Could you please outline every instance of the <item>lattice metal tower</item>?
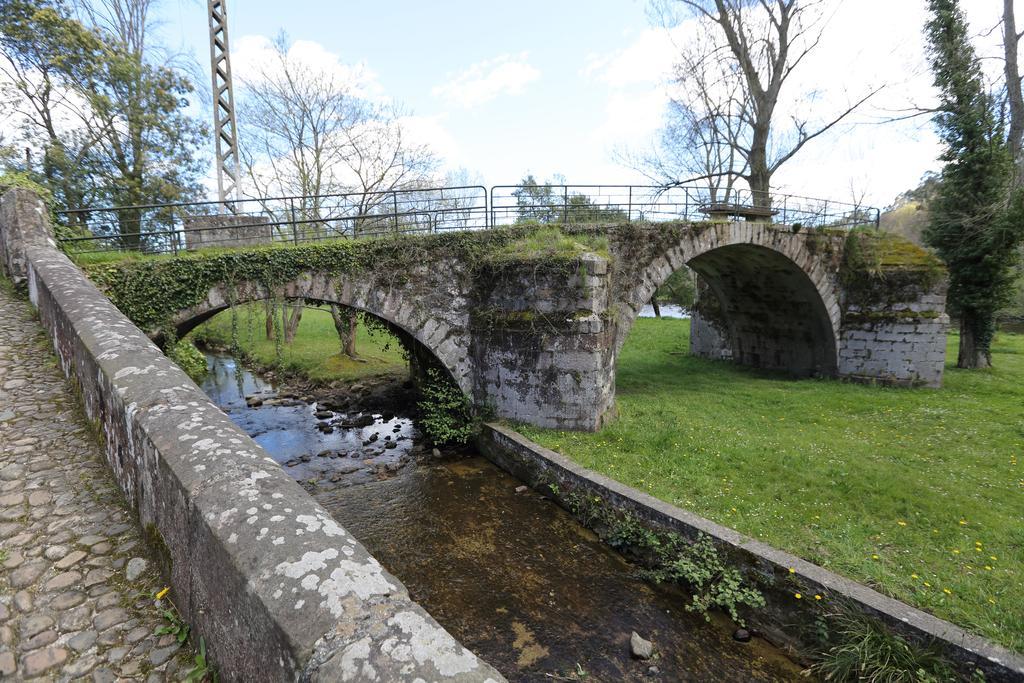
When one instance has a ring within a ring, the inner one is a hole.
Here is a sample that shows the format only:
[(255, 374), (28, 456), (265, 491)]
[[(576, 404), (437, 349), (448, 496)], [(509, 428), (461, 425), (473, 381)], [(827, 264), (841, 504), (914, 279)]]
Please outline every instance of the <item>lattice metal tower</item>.
[(212, 78), (214, 101), (214, 129), (216, 142), (217, 172), (219, 200), (223, 203), (238, 198), (238, 185), (240, 165), (229, 52), (226, 0), (208, 0), (208, 9)]

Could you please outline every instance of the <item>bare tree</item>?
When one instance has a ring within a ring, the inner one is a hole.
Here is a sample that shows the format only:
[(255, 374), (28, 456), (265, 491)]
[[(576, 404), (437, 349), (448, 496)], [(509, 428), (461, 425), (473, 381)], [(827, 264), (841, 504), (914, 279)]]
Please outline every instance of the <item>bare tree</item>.
[[(282, 34), (273, 42), (270, 61), (262, 66), (253, 77), (241, 81), (241, 113), (242, 157), (251, 185), (246, 192), (257, 197), (273, 217), (286, 207), (296, 236), (334, 232), (353, 234), (388, 198), (387, 193), (422, 186), (437, 166), (437, 159), (426, 146), (409, 143), (398, 113), (393, 107), (375, 104), (360, 96), (354, 81), (326, 68), (313, 66), (293, 58), (286, 36)], [(332, 317), (345, 319), (346, 324), (338, 328), (344, 350), (354, 357), (355, 311), (342, 311), (332, 304)], [(300, 302), (291, 305), (284, 327), (285, 340), (291, 342), (302, 316), (302, 306)], [(294, 198), (284, 206), (272, 202), (272, 198), (286, 195)]]
[[(683, 110), (693, 111), (696, 119), (709, 128), (699, 139), (712, 140), (712, 150), (726, 144), (735, 156), (712, 155), (710, 160), (720, 166), (704, 176), (738, 177), (746, 181), (757, 205), (768, 205), (772, 176), (809, 142), (836, 126), (881, 88), (876, 88), (858, 98), (840, 111), (820, 121), (814, 121), (794, 111), (788, 126), (778, 123), (776, 112), (784, 87), (794, 72), (821, 42), (824, 23), (821, 0), (676, 0), (705, 26), (714, 43), (710, 49), (697, 43), (697, 50), (685, 51), (677, 75)], [(693, 66), (710, 71), (711, 77), (694, 75)]]
[(749, 120), (751, 104), (741, 76), (730, 61), (721, 58), (722, 46), (716, 45), (710, 33), (701, 32), (681, 52), (680, 61), (675, 64), (670, 89), (671, 96), (657, 149), (636, 158), (620, 154), (620, 160), (640, 171), (659, 185), (669, 186), (684, 180), (691, 182), (699, 181), (706, 185), (711, 202), (729, 201), (737, 181), (745, 176), (749, 165), (740, 151), (745, 121)]

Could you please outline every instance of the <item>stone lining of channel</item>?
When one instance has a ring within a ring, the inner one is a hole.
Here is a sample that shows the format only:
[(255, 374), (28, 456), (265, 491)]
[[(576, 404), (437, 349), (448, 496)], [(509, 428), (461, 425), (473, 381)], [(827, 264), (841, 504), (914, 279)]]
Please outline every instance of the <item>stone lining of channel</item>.
[[(703, 534), (734, 564), (755, 578), (766, 599), (767, 607), (753, 611), (747, 620), (769, 640), (796, 653), (814, 651), (813, 624), (817, 618), (827, 618), (829, 606), (841, 605), (882, 621), (893, 632), (915, 643), (937, 647), (966, 679), (979, 669), (990, 683), (1024, 682), (1024, 657), (957, 626), (816, 565), (665, 502), (584, 467), (562, 455), (533, 442), (506, 425), (494, 423), (484, 425), (476, 445), (487, 459), (572, 512), (568, 497), (575, 493), (600, 498), (603, 504), (636, 517), (649, 529), (677, 533), (692, 540)], [(795, 599), (796, 591), (806, 596), (818, 594), (825, 598), (821, 601)]]

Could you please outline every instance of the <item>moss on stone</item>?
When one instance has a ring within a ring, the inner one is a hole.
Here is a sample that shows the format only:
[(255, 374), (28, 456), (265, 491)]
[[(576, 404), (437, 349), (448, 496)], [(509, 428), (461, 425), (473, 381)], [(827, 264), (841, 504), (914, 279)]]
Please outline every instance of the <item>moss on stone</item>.
[(610, 258), (608, 240), (605, 235), (580, 231), (566, 235), (559, 226), (546, 226), (537, 229), (496, 249), (488, 258), (493, 263), (509, 261), (513, 262), (534, 261), (564, 262), (575, 261), (585, 254), (592, 253), (607, 259)]
[(839, 271), (839, 278), (845, 289), (847, 309), (866, 310), (892, 308), (898, 304), (916, 299), (935, 288), (946, 274), (945, 268), (937, 256), (899, 236), (872, 229), (851, 231), (846, 240), (843, 257)]

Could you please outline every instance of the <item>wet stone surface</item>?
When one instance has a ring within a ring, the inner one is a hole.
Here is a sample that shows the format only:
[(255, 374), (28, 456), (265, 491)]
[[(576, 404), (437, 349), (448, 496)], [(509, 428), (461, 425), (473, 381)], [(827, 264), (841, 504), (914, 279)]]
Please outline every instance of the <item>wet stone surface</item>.
[[(27, 303), (6, 289), (0, 289), (0, 678), (14, 680), (64, 681), (75, 680), (179, 680), (190, 667), (188, 654), (174, 646), (174, 637), (153, 635), (163, 623), (150, 597), (161, 588), (158, 566), (131, 512), (127, 509), (95, 439)], [(126, 567), (146, 567), (129, 582)]]

